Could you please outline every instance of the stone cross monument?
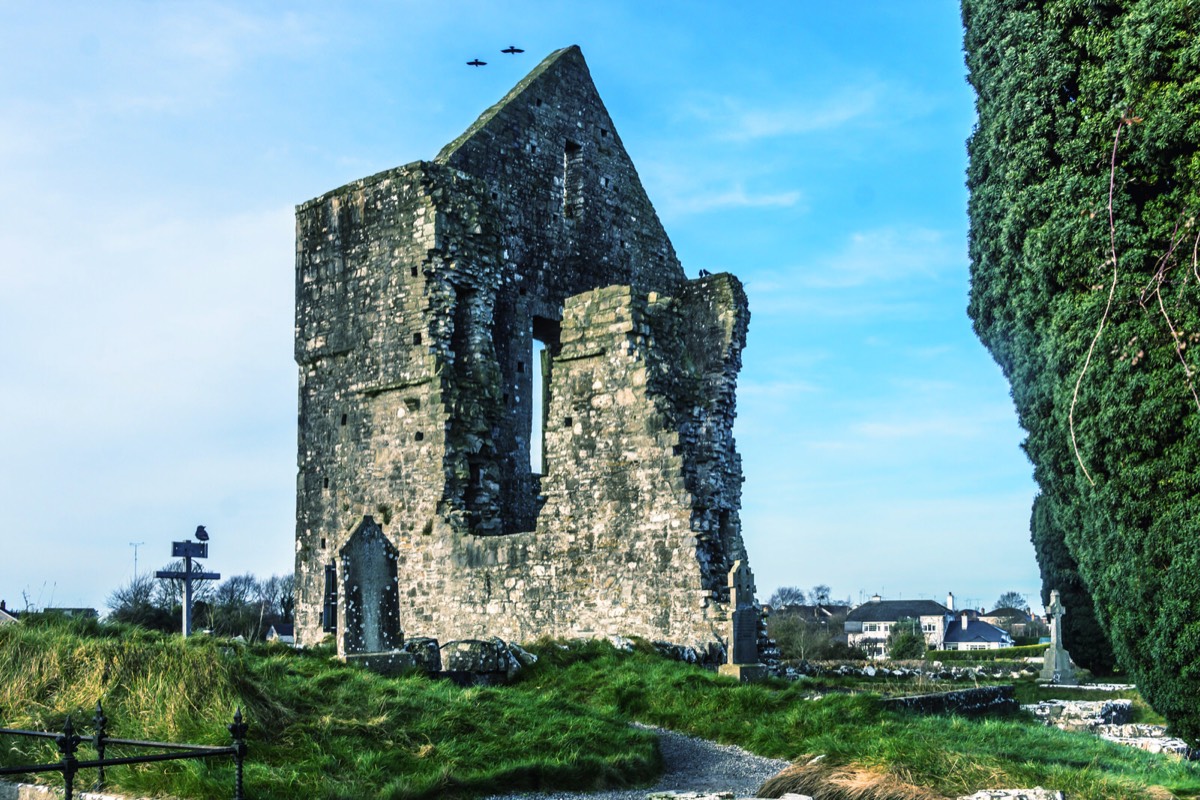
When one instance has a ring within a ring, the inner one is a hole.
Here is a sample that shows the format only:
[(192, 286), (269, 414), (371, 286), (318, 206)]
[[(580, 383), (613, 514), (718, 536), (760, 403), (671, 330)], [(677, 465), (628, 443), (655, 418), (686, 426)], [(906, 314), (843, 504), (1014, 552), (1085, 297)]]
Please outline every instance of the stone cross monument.
[(1075, 677), (1073, 664), (1068, 653), (1063, 646), (1062, 633), (1062, 618), (1065, 612), (1057, 590), (1051, 592), (1051, 600), (1047, 610), (1050, 616), (1051, 643), (1049, 648), (1045, 651), (1043, 668), (1037, 682), (1053, 683), (1063, 685), (1076, 685), (1078, 681)]
[(765, 667), (759, 662), (758, 643), (759, 612), (755, 602), (755, 587), (751, 570), (743, 560), (736, 560), (728, 575), (730, 595), (729, 607), (728, 646), (728, 662), (719, 667), (720, 673), (748, 682), (760, 680), (766, 675)]

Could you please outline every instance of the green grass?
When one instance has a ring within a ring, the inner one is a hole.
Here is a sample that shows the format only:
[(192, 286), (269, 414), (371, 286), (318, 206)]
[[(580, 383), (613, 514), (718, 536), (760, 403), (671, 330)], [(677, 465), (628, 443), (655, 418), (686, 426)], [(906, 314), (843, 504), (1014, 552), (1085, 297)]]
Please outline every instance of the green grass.
[[(251, 725), (247, 791), (255, 798), (420, 798), (472, 796), (503, 788), (555, 787), (584, 789), (646, 783), (660, 771), (660, 760), (654, 735), (581, 705), (562, 707), (553, 700), (495, 688), (462, 688), (416, 676), (389, 679), (340, 663), (326, 650), (299, 652), (283, 647), (244, 647), (198, 637), (189, 641), (120, 629), (32, 628), (16, 624), (0, 629), (0, 719), (5, 727), (59, 731), (68, 713), (77, 722), (90, 721), (97, 698), (103, 701), (112, 736), (223, 745), (230, 742), (225, 726), (240, 705)], [(228, 795), (231, 784), (231, 761), (223, 758), (212, 763), (186, 762), (109, 770), (110, 786), (123, 792), (204, 797)], [(58, 761), (52, 743), (7, 738), (0, 759), (5, 764)]]
[(514, 689), (531, 693), (553, 693), (603, 711), (746, 748), (765, 756), (792, 759), (808, 754), (824, 754), (837, 761), (885, 769), (913, 784), (931, 787), (953, 798), (987, 788), (1044, 786), (1058, 788), (1074, 800), (1149, 797), (1145, 788), (1158, 785), (1186, 795), (1200, 791), (1200, 769), (1192, 764), (1107, 743), (1090, 736), (1043, 727), (1022, 714), (1002, 719), (971, 720), (955, 717), (923, 717), (883, 711), (872, 694), (841, 691), (818, 700), (804, 700), (818, 682), (773, 682), (742, 686), (720, 676), (657, 659), (647, 654), (620, 655), (600, 643), (589, 646), (600, 655), (575, 661), (561, 656), (556, 669), (533, 674)]
[[(584, 789), (648, 784), (661, 768), (653, 734), (627, 725), (635, 720), (745, 747), (759, 754), (790, 759), (821, 752), (837, 762), (882, 771), (953, 797), (987, 788), (1042, 785), (1063, 790), (1073, 800), (1151, 797), (1146, 787), (1162, 785), (1185, 797), (1200, 793), (1200, 770), (1191, 764), (1040, 726), (1024, 716), (976, 721), (950, 717), (922, 717), (882, 711), (869, 682), (773, 681), (750, 686), (646, 652), (623, 653), (600, 641), (563, 649), (552, 641), (535, 645), (541, 660), (510, 687), (463, 689), (417, 676), (388, 679), (339, 663), (327, 649), (302, 652), (266, 646), (247, 648), (208, 639), (182, 640), (103, 626), (18, 627), (0, 628), (0, 719), (6, 727), (59, 728), (67, 713), (89, 720), (96, 698), (103, 699), (113, 736), (225, 744), (231, 710), (241, 704), (252, 726), (248, 789), (255, 798), (404, 798), (469, 797), (511, 789)], [(226, 795), (232, 768), (223, 760), (208, 766), (191, 762), (110, 771), (114, 784), (124, 792), (201, 797)], [(0, 761), (15, 763), (32, 756), (57, 756), (6, 740)]]

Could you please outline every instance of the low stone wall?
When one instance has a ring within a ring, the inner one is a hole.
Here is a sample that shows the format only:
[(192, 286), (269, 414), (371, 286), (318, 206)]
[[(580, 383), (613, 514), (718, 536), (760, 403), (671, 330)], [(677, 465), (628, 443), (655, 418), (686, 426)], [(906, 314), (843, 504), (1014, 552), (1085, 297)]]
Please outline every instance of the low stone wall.
[(777, 671), (778, 676), (793, 680), (801, 676), (816, 677), (853, 677), (915, 679), (958, 681), (985, 679), (1017, 680), (1038, 674), (1038, 666), (1023, 662), (1004, 662), (972, 665), (968, 666), (944, 665), (940, 662), (891, 662), (864, 664), (860, 662), (821, 662), (799, 661), (781, 663)]
[[(0, 782), (0, 800), (56, 800), (63, 797), (63, 790), (41, 785)], [(126, 796), (76, 791), (72, 796), (78, 800), (136, 800)]]
[(927, 714), (957, 713), (967, 715), (973, 715), (989, 713), (1005, 713), (1017, 710), (1018, 706), (1014, 697), (1014, 687), (1010, 685), (1000, 685), (886, 699), (881, 702), (885, 708)]
[(1022, 709), (1028, 711), (1048, 725), (1053, 725), (1064, 730), (1076, 730), (1095, 731), (1099, 725), (1124, 725), (1132, 720), (1132, 701), (1123, 699), (1110, 699), (1097, 701), (1063, 700), (1046, 700), (1033, 705), (1022, 706)]
[(1200, 752), (1192, 749), (1185, 740), (1168, 736), (1165, 726), (1137, 724), (1125, 724), (1121, 725), (1100, 725), (1094, 730), (1100, 737), (1106, 740), (1154, 753), (1170, 754), (1188, 760), (1197, 760), (1200, 756)]

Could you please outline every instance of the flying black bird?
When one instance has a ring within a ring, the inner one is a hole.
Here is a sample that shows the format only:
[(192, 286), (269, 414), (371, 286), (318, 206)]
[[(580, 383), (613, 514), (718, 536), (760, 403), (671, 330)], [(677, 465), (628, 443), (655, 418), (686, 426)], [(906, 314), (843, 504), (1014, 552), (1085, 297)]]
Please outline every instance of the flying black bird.
[(196, 539), (202, 542), (207, 542), (210, 538), (208, 533), (203, 525), (198, 526), (194, 535)]
[(487, 64), (487, 62), (482, 61), (477, 58), (465, 63), (471, 66), (476, 67), (483, 66)]
[(509, 47), (502, 50), (501, 52), (507, 54), (517, 54), (525, 52), (523, 49), (510, 45)]

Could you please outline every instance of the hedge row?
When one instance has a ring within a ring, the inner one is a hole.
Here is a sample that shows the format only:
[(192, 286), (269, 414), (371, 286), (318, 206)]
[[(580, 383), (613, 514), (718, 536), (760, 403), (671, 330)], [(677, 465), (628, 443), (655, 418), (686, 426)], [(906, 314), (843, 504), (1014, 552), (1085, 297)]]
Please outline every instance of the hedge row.
[(1031, 657), (1038, 657), (1043, 655), (1048, 646), (1044, 644), (1020, 646), (988, 650), (932, 650), (927, 652), (925, 657), (927, 661), (940, 661), (945, 662), (1015, 660)]

